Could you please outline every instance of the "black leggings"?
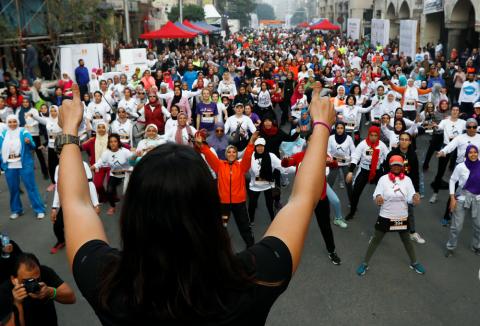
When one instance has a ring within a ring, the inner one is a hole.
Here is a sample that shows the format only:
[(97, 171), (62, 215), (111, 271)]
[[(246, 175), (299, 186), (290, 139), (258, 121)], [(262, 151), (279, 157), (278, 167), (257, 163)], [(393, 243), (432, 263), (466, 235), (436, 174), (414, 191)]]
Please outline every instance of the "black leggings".
[(56, 168), (59, 163), (59, 161), (58, 156), (54, 149), (49, 147), (48, 150), (48, 168), (50, 179), (52, 183), (55, 183), (54, 177)]
[(248, 212), (250, 218), (250, 222), (254, 222), (255, 216), (255, 211), (257, 207), (259, 197), (262, 192), (264, 195), (266, 206), (271, 220), (273, 220), (275, 215), (274, 212), (273, 206), (273, 202), (272, 189), (267, 189), (269, 190), (261, 191), (249, 191), (249, 195)]
[(423, 168), (426, 169), (429, 167), (429, 164), (432, 157), (435, 152), (440, 150), (443, 144), (443, 134), (433, 134), (431, 138), (427, 152), (423, 164)]
[(254, 243), (254, 237), (250, 226), (250, 222), (245, 202), (240, 203), (226, 204), (221, 204), (222, 208), (222, 217), (229, 218), (231, 213), (233, 214), (238, 229), (247, 247), (251, 247)]
[[(352, 195), (350, 213), (349, 215), (354, 215), (357, 209), (359, 200), (365, 186), (369, 183), (368, 179), (369, 177), (370, 171), (362, 168), (356, 177), (354, 181)], [(377, 170), (375, 179), (374, 181), (378, 180), (378, 179), (381, 174), (382, 173), (378, 170)]]
[(53, 225), (53, 230), (55, 235), (57, 239), (57, 244), (65, 243), (64, 226), (63, 212), (62, 208), (59, 208), (57, 212), (57, 216), (55, 221)]
[(35, 143), (35, 152), (38, 158), (40, 165), (42, 174), (44, 177), (48, 177), (50, 175), (49, 174), (45, 160), (42, 150), (40, 148), (42, 145), (40, 136), (32, 136), (33, 139)]
[(124, 178), (119, 178), (111, 175), (108, 182), (107, 189), (106, 193), (107, 199), (111, 207), (115, 207), (115, 204), (117, 200), (118, 202), (117, 191), (117, 187), (123, 183)]
[(331, 226), (330, 219), (330, 206), (328, 198), (325, 195), (325, 199), (319, 201), (316, 206), (314, 212), (315, 210), (315, 216), (324, 240), (328, 253), (332, 253), (335, 252), (335, 245), (333, 233)]

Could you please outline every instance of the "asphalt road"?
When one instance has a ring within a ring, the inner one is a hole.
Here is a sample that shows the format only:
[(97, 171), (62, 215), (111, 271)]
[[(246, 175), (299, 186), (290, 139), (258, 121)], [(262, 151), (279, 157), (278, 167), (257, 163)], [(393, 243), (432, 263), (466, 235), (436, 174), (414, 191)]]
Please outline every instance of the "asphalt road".
[[(315, 220), (311, 224), (301, 264), (289, 287), (272, 308), (267, 325), (468, 325), (477, 325), (480, 318), (480, 282), (479, 278), (480, 258), (470, 251), (471, 221), (467, 219), (455, 257), (444, 258), (444, 248), (448, 235), (448, 229), (440, 225), (448, 191), (441, 191), (439, 202), (433, 205), (428, 203), (431, 192), (429, 185), (437, 163), (434, 157), (431, 164), (431, 170), (425, 176), (426, 196), (415, 210), (417, 229), (428, 242), (423, 245), (415, 244), (418, 260), (426, 267), (426, 275), (419, 275), (409, 269), (408, 257), (397, 234), (388, 234), (370, 262), (370, 269), (364, 277), (359, 277), (354, 273), (366, 250), (378, 212), (371, 199), (374, 186), (368, 186), (363, 193), (356, 218), (344, 229), (333, 226), (338, 255), (343, 259), (341, 266), (335, 266), (329, 261), (323, 240)], [(63, 251), (53, 256), (48, 252), (55, 241), (51, 224), (48, 217), (41, 221), (35, 219), (26, 195), (22, 196), (26, 214), (15, 221), (9, 220), (8, 192), (4, 177), (0, 177), (0, 228), (7, 231), (12, 239), (18, 242), (24, 251), (36, 253), (42, 263), (51, 267), (67, 282), (75, 288), (78, 302), (74, 305), (56, 305), (60, 324), (72, 326), (99, 325), (96, 316), (76, 288)], [(118, 216), (108, 217), (104, 206), (101, 216), (111, 243), (118, 246)], [(256, 239), (260, 239), (268, 226), (269, 220), (261, 195), (255, 228)], [(235, 247), (240, 249), (244, 246), (235, 226), (232, 222), (229, 226)], [(345, 215), (347, 211), (346, 191), (335, 187), (341, 199)], [(37, 169), (37, 181), (43, 195), (48, 182), (42, 179)], [(289, 186), (283, 190), (283, 198), (287, 200), (290, 190)], [(426, 150), (426, 141), (421, 139), (418, 147)], [(53, 195), (46, 193), (45, 198), (50, 206)]]

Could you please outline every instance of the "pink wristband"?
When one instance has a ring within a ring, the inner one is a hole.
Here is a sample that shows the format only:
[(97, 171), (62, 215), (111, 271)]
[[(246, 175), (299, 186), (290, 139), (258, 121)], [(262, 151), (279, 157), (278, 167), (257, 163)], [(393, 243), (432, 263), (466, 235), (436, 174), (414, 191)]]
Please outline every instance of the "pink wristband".
[(315, 127), (317, 125), (321, 125), (325, 127), (325, 129), (326, 127), (329, 133), (331, 132), (331, 128), (326, 122), (322, 121), (314, 121), (313, 123), (313, 127)]

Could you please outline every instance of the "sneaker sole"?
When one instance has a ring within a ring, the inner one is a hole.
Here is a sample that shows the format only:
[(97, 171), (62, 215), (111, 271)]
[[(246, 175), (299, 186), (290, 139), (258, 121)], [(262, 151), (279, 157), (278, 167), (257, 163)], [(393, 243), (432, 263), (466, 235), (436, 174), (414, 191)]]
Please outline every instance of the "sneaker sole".
[(359, 272), (355, 273), (359, 276), (364, 276), (368, 270), (370, 268), (367, 267), (364, 271), (363, 273), (357, 273)]

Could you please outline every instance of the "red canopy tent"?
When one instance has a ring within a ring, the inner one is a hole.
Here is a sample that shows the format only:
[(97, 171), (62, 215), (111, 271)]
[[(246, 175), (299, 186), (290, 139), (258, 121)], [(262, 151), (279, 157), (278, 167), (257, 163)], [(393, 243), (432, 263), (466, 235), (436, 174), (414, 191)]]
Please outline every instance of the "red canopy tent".
[(209, 34), (210, 32), (209, 30), (202, 28), (192, 23), (186, 19), (183, 21), (183, 25), (184, 25), (190, 28), (198, 31), (203, 34)]
[(301, 28), (305, 28), (309, 27), (309, 23), (305, 21), (300, 23), (297, 25), (297, 26)]
[(332, 24), (328, 19), (324, 19), (324, 20), (320, 22), (317, 24), (310, 26), (310, 29), (313, 30), (340, 30), (340, 26)]
[(176, 26), (173, 22), (169, 21), (163, 26), (158, 30), (146, 33), (140, 35), (140, 38), (145, 39), (170, 39), (187, 38), (191, 38), (196, 37), (198, 33), (194, 33), (188, 32)]

